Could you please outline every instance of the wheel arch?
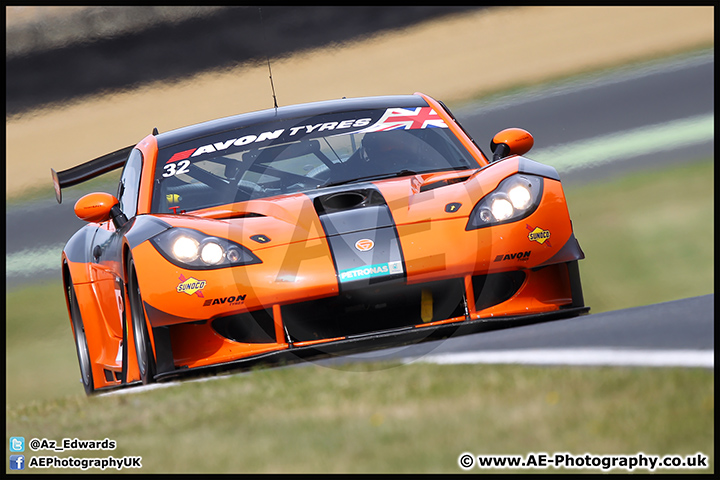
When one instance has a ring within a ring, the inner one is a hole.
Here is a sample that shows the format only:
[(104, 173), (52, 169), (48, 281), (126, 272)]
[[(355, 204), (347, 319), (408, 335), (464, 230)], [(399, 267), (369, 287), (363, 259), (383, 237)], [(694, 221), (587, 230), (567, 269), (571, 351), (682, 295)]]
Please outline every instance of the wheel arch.
[[(128, 379), (141, 380), (141, 375), (137, 355), (134, 329), (132, 323), (132, 309), (130, 301), (131, 292), (129, 287), (131, 274), (129, 270), (129, 263), (132, 258), (132, 245), (126, 240), (122, 249), (122, 260), (123, 264), (122, 269), (124, 277), (124, 287), (126, 299), (125, 320), (124, 331), (127, 339), (128, 351)], [(151, 353), (157, 363), (157, 356), (156, 345), (153, 328), (149, 322), (143, 301), (139, 306), (142, 310), (150, 344)], [(135, 268), (136, 275), (137, 277), (137, 268)], [(138, 278), (138, 284), (141, 284)]]
[(122, 248), (121, 260), (122, 264), (121, 271), (122, 275), (124, 300), (123, 318), (124, 352), (123, 358), (124, 376), (127, 383), (135, 382), (141, 380), (140, 372), (137, 361), (137, 355), (135, 345), (134, 335), (131, 323), (132, 319), (131, 317), (128, 284), (129, 280), (128, 261), (131, 255), (131, 246), (125, 241)]
[[(87, 308), (88, 303), (91, 305), (94, 300), (91, 298), (87, 298), (87, 288), (78, 288), (78, 285), (73, 280), (73, 270), (67, 258), (63, 257), (62, 268), (62, 272), (63, 288), (72, 336), (77, 349), (77, 340), (71, 302), (69, 295), (69, 288), (73, 289), (79, 317), (78, 321), (82, 322), (84, 331), (85, 342), (87, 346), (88, 354), (92, 379), (92, 392), (85, 390), (88, 395), (96, 391), (101, 388), (109, 386), (108, 382), (105, 383), (104, 366), (96, 360), (101, 357), (103, 346), (94, 340), (100, 335), (102, 335), (102, 326), (98, 324), (98, 321), (93, 321), (92, 308)], [(83, 286), (89, 286), (89, 283), (84, 283)]]

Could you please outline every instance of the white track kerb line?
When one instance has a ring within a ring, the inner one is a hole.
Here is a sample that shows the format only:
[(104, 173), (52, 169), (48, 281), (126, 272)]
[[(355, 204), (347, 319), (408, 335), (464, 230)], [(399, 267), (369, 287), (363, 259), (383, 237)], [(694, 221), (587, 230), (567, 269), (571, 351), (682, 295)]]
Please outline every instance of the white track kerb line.
[(56, 244), (58, 245), (47, 246), (28, 249), (6, 255), (6, 276), (25, 275), (30, 275), (40, 271), (57, 269), (60, 270), (61, 262), (61, 256), (64, 244)]
[(714, 140), (714, 114), (708, 114), (670, 122), (643, 127), (636, 129), (566, 144), (557, 145), (528, 154), (529, 158), (552, 166), (562, 172), (605, 164), (616, 160), (681, 148)]
[(526, 349), (487, 351), (464, 352), (430, 355), (418, 358), (406, 358), (403, 363), (423, 362), (441, 364), (515, 364), (538, 365), (612, 366), (675, 367), (691, 367), (714, 368), (714, 350), (652, 350), (601, 348), (551, 349)]

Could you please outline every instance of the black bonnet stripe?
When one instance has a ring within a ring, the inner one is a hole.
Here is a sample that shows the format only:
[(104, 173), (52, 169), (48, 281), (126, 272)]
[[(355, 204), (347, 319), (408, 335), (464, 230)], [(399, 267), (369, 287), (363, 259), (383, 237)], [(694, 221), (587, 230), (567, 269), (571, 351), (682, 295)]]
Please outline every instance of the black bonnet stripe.
[(329, 244), (341, 291), (371, 286), (389, 281), (402, 281), (406, 278), (404, 261), (397, 231), (389, 208), (382, 194), (376, 188), (359, 186), (358, 188), (311, 195), (314, 204)]

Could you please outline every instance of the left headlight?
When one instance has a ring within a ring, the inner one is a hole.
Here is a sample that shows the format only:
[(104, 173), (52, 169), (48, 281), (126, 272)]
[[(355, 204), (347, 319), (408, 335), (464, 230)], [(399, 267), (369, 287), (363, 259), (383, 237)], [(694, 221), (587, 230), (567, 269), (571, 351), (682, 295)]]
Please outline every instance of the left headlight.
[(495, 190), (481, 199), (475, 206), (470, 215), (466, 230), (470, 230), (517, 221), (533, 213), (537, 207), (542, 196), (543, 178), (538, 176), (522, 174), (515, 174), (502, 181)]
[(150, 239), (153, 246), (170, 262), (182, 268), (200, 270), (262, 263), (260, 259), (244, 246), (226, 239), (210, 236), (195, 230), (184, 228), (172, 228)]

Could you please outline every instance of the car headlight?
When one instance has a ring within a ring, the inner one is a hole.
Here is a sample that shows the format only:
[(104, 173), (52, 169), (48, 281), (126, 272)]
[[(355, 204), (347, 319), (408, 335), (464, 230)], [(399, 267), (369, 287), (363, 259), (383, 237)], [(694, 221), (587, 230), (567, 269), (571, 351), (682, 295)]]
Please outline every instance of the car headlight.
[(502, 181), (497, 188), (480, 200), (473, 209), (470, 215), (466, 230), (471, 230), (499, 224), (514, 222), (528, 216), (535, 211), (542, 196), (543, 179), (537, 176), (522, 174), (515, 174)]
[(210, 236), (195, 230), (184, 228), (172, 228), (150, 239), (153, 246), (170, 262), (182, 268), (199, 270), (262, 263), (260, 259), (244, 246), (226, 239)]

